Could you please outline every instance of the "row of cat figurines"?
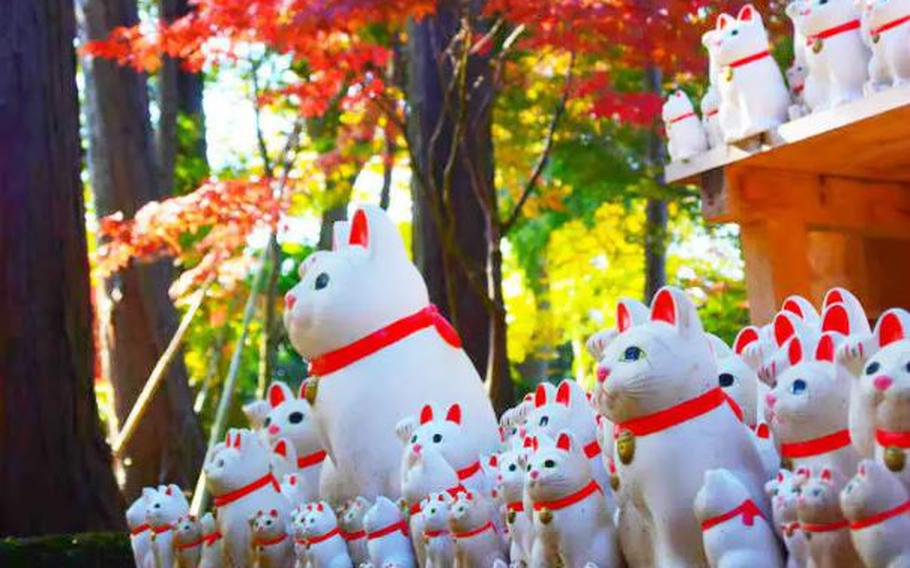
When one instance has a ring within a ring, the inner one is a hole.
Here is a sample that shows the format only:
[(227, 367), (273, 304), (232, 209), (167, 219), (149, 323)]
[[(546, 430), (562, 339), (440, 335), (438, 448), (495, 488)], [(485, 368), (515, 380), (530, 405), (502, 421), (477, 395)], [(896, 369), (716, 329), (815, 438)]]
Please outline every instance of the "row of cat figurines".
[[(731, 558), (751, 559), (762, 564), (813, 562), (818, 565), (846, 566), (860, 558), (867, 566), (887, 566), (906, 553), (892, 542), (906, 518), (905, 453), (910, 444), (908, 402), (910, 345), (904, 332), (910, 317), (900, 309), (886, 311), (872, 330), (857, 298), (844, 288), (829, 291), (820, 310), (801, 297), (789, 297), (770, 325), (742, 329), (732, 348), (702, 330), (694, 307), (681, 291), (666, 287), (649, 307), (628, 299), (617, 307), (617, 327), (594, 335), (587, 346), (598, 361), (597, 384), (590, 395), (574, 382), (539, 385), (534, 394), (501, 416), (502, 453), (478, 456), (463, 430), (460, 405), (424, 406), (419, 415), (402, 419), (395, 429), (402, 446), (400, 517), (391, 514), (390, 498), (332, 500), (331, 461), (323, 450), (300, 444), (314, 427), (305, 401), (279, 382), (270, 386), (268, 401), (250, 409), (256, 431), (236, 430), (206, 460), (207, 481), (217, 503), (217, 533), (224, 536), (225, 557), (250, 562), (263, 551), (261, 530), (269, 526), (305, 543), (299, 507), (327, 515), (330, 503), (339, 508), (339, 537), (362, 534), (367, 544), (376, 540), (374, 563), (387, 563), (384, 554), (403, 555), (424, 566), (430, 563), (431, 539), (458, 558), (459, 536), (466, 554), (489, 554), (491, 560), (547, 567), (557, 561), (572, 566), (727, 565)], [(186, 514), (179, 506), (166, 524), (147, 516), (154, 507), (144, 495), (129, 523), (134, 530), (146, 524), (164, 549), (178, 550), (154, 532)], [(461, 499), (467, 509), (482, 511), (467, 528), (453, 523), (452, 506)], [(379, 507), (373, 527), (355, 524), (372, 507)], [(427, 530), (430, 513), (449, 524)], [(780, 540), (787, 546), (788, 556), (776, 556)], [(409, 545), (385, 547), (386, 537)], [(836, 496), (852, 475), (856, 478), (843, 489), (842, 507)], [(348, 557), (359, 558), (347, 539)], [(788, 469), (778, 471), (781, 458)]]
[(752, 5), (745, 5), (735, 17), (722, 13), (717, 18), (715, 28), (703, 34), (702, 42), (710, 57), (708, 88), (700, 103), (701, 117), (697, 115), (689, 98), (683, 91), (674, 91), (665, 102), (662, 114), (668, 138), (668, 148), (671, 161), (687, 160), (711, 148), (737, 142), (770, 130), (789, 120), (838, 106), (889, 88), (906, 85), (910, 79), (910, 0), (792, 0), (785, 9), (793, 25), (793, 62), (786, 72), (786, 82), (771, 53), (768, 36), (760, 14)]

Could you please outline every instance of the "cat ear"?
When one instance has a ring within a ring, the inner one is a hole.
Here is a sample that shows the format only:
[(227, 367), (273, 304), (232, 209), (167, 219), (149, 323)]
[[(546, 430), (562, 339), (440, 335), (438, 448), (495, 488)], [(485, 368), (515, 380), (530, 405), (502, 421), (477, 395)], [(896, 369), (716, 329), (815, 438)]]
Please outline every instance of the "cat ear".
[(761, 21), (761, 17), (755, 8), (751, 4), (747, 4), (741, 8), (737, 16), (737, 20), (744, 22), (754, 23), (758, 23)]
[(794, 316), (787, 312), (778, 312), (775, 316), (773, 322), (773, 329), (775, 341), (778, 347), (782, 347), (796, 333), (793, 321), (791, 320)]
[(849, 335), (851, 331), (850, 318), (844, 303), (837, 303), (829, 306), (824, 312), (822, 326), (822, 332), (836, 332), (845, 335)]
[(543, 406), (547, 403), (547, 392), (545, 387), (543, 383), (539, 383), (536, 388), (534, 395), (534, 404), (535, 408), (539, 408)]
[(734, 22), (734, 19), (729, 15), (724, 13), (720, 13), (718, 17), (716, 23), (715, 29), (719, 31), (724, 29)]
[(650, 317), (652, 322), (662, 321), (675, 327), (681, 335), (688, 335), (694, 333), (701, 335), (702, 329), (694, 306), (682, 290), (671, 286), (666, 286), (659, 290), (652, 301)]
[(276, 381), (270, 384), (267, 393), (267, 398), (271, 407), (274, 408), (285, 402), (294, 398), (293, 393), (289, 387), (284, 382)]
[(568, 381), (564, 380), (559, 385), (557, 391), (556, 399), (556, 403), (568, 407), (570, 406), (571, 398), (571, 392), (570, 388), (571, 386)]
[(619, 332), (623, 332), (630, 328), (632, 324), (631, 319), (631, 315), (627, 306), (621, 302), (617, 304), (617, 315), (616, 313), (617, 328)]
[(617, 330), (622, 333), (631, 327), (649, 321), (649, 308), (639, 301), (629, 298), (622, 298), (617, 304), (617, 312), (616, 316), (617, 324)]
[(836, 346), (833, 334), (831, 333), (826, 333), (821, 336), (815, 352), (815, 359), (818, 361), (834, 362), (835, 358), (835, 350)]
[(897, 341), (908, 339), (908, 331), (910, 331), (910, 314), (904, 310), (899, 308), (892, 308), (883, 313), (877, 322), (874, 334), (880, 348), (884, 347)]
[(820, 473), (819, 476), (821, 480), (827, 482), (831, 482), (832, 480), (832, 473), (831, 469), (827, 468), (823, 468)]
[(801, 362), (803, 358), (803, 351), (802, 344), (798, 337), (793, 337), (790, 341), (787, 348), (788, 359), (792, 367)]
[(462, 413), (460, 404), (456, 403), (450, 406), (447, 412), (446, 419), (447, 421), (452, 422), (458, 425), (461, 425)]
[(407, 257), (403, 242), (397, 228), (385, 212), (376, 205), (361, 205), (355, 212), (351, 220), (350, 231), (348, 237), (348, 245), (364, 247), (372, 258), (382, 258), (388, 260), (400, 260), (407, 261)]
[(810, 325), (817, 325), (819, 321), (819, 315), (812, 303), (803, 297), (798, 295), (791, 295), (785, 299), (781, 307), (781, 311), (791, 313)]
[(433, 409), (431, 405), (427, 404), (423, 406), (423, 407), (420, 413), (420, 424), (422, 425), (433, 421)]
[(749, 345), (759, 340), (759, 330), (754, 326), (747, 326), (738, 333), (734, 342), (734, 352), (738, 355), (742, 354), (743, 350)]
[(561, 432), (558, 437), (556, 447), (561, 450), (567, 452), (571, 452), (572, 443), (571, 438), (569, 434), (565, 432)]

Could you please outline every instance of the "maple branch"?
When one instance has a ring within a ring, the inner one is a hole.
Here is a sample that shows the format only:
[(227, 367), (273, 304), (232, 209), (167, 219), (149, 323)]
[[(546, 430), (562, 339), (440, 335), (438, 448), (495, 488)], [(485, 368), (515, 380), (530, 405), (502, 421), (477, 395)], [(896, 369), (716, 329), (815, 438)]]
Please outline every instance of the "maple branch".
[(258, 71), (261, 65), (261, 60), (255, 61), (251, 60), (250, 63), (252, 68), (251, 79), (253, 90), (253, 98), (254, 120), (258, 149), (265, 173), (266, 177), (271, 178), (273, 175), (272, 166), (268, 152), (261, 124), (261, 108), (259, 102), (261, 92), (258, 79)]
[(521, 210), (533, 191), (548, 161), (554, 142), (556, 130), (565, 111), (570, 94), (576, 54), (573, 50), (565, 77), (562, 95), (555, 109), (548, 128), (544, 147), (529, 178), (526, 183), (521, 195), (511, 213), (502, 224), (502, 233), (507, 234), (519, 218)]

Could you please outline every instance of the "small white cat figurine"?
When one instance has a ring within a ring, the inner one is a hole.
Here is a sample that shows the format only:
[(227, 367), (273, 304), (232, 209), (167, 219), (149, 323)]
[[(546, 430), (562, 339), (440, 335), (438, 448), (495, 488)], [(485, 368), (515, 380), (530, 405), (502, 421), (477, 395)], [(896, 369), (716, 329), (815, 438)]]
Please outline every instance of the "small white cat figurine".
[(526, 490), (533, 503), (534, 541), (532, 551), (531, 566), (537, 567), (549, 565), (548, 557), (555, 550), (561, 565), (571, 568), (582, 568), (589, 563), (604, 567), (620, 566), (622, 562), (612, 517), (607, 507), (603, 488), (592, 478), (588, 459), (569, 431), (562, 431), (557, 436), (555, 445), (540, 445), (528, 459)]
[(797, 514), (797, 502), (799, 494), (799, 485), (803, 481), (788, 470), (781, 469), (772, 480), (766, 483), (765, 488), (772, 502), (773, 518), (776, 532), (783, 541), (788, 553), (787, 568), (805, 568), (809, 561), (809, 553), (808, 542), (804, 534), (800, 529)]
[(306, 505), (300, 534), (306, 542), (306, 559), (310, 568), (351, 568), (353, 564), (349, 554), (347, 545), (341, 534), (335, 513), (326, 501), (313, 504)]
[(700, 108), (702, 115), (702, 122), (706, 135), (709, 148), (714, 148), (723, 145), (723, 136), (720, 125), (719, 116), (720, 97), (716, 86), (710, 85), (706, 91), (700, 102)]
[(797, 500), (797, 512), (801, 530), (805, 532), (809, 542), (811, 565), (820, 568), (853, 568), (863, 565), (851, 542), (849, 523), (842, 513), (838, 495), (846, 480), (829, 469), (823, 468), (816, 476), (812, 476), (812, 469), (803, 467), (797, 473), (802, 479), (800, 486), (800, 495)]
[(727, 14), (719, 14), (714, 32), (708, 41), (708, 51), (719, 76), (717, 84), (720, 96), (719, 119), (725, 142), (730, 143), (739, 141), (764, 132), (776, 127), (786, 120), (790, 99), (781, 71), (771, 56), (767, 33), (759, 13), (751, 4), (747, 4), (739, 12), (735, 20)]
[(130, 538), (135, 564), (139, 568), (153, 567), (154, 560), (151, 548), (151, 527), (147, 521), (149, 501), (155, 490), (151, 488), (144, 488), (141, 495), (130, 506), (126, 512), (127, 525), (130, 531)]
[(866, 566), (879, 566), (896, 567), (910, 566), (910, 517), (910, 496), (901, 482), (883, 466), (871, 460), (865, 460), (860, 463), (857, 474), (840, 493), (841, 507), (850, 524), (852, 542)]
[(866, 93), (872, 93), (889, 87), (906, 85), (910, 78), (910, 3), (893, 0), (856, 0), (864, 6), (862, 18), (865, 39), (872, 51), (872, 56), (869, 62), (869, 81), (866, 86)]
[(805, 81), (808, 74), (808, 69), (801, 63), (795, 60), (786, 71), (787, 83), (790, 91), (792, 103), (788, 110), (788, 115), (791, 121), (805, 116), (809, 113), (809, 109), (805, 104), (803, 94), (805, 87)]
[(358, 497), (347, 502), (339, 519), (342, 535), (347, 543), (349, 554), (355, 566), (359, 566), (363, 563), (368, 562), (367, 539), (363, 524), (364, 515), (373, 506), (365, 497)]
[(377, 567), (392, 565), (398, 568), (414, 568), (416, 564), (408, 533), (408, 525), (399, 508), (395, 503), (383, 496), (379, 496), (364, 517), (363, 524), (367, 534), (367, 546), (370, 563)]
[(794, 26), (806, 39), (805, 55), (808, 72), (803, 93), (805, 102), (813, 112), (832, 108), (862, 97), (864, 85), (868, 77), (869, 51), (863, 42), (860, 27), (860, 13), (852, 0), (802, 0), (798, 9), (788, 10)]
[(526, 465), (525, 450), (510, 450), (500, 454), (498, 458), (498, 470), (496, 478), (496, 486), (505, 507), (506, 523), (508, 527), (510, 536), (510, 558), (513, 563), (517, 562), (529, 565), (533, 535), (533, 530), (531, 513), (530, 509), (525, 507), (524, 496)]
[(221, 534), (217, 528), (215, 518), (211, 512), (206, 512), (201, 518), (200, 522), (203, 536), (203, 541), (199, 568), (221, 568), (224, 554), (223, 540)]
[(708, 143), (705, 130), (688, 96), (685, 92), (678, 90), (669, 95), (663, 106), (662, 115), (668, 139), (668, 150), (671, 160), (676, 161), (687, 160), (708, 150)]
[(291, 568), (294, 562), (294, 543), (287, 530), (289, 518), (286, 513), (273, 508), (267, 511), (259, 511), (248, 519), (251, 527), (252, 541), (257, 561), (256, 565), (260, 568)]
[(694, 510), (703, 532), (704, 546), (709, 565), (713, 568), (724, 566), (784, 566), (775, 534), (746, 489), (735, 475), (724, 469), (713, 469), (705, 472), (704, 484), (695, 497)]
[(162, 485), (154, 493), (150, 493), (148, 508), (148, 520), (153, 534), (152, 545), (156, 568), (170, 568), (175, 565), (174, 545), (174, 525), (179, 518), (189, 514), (189, 504), (186, 498), (178, 486), (171, 484), (166, 486)]
[(452, 496), (446, 492), (440, 492), (429, 495), (425, 500), (422, 507), (422, 513), (424, 520), (423, 540), (426, 553), (425, 568), (447, 568), (454, 565), (455, 557), (454, 541), (449, 530), (450, 505), (454, 502)]
[(201, 552), (204, 539), (201, 525), (197, 518), (193, 515), (184, 515), (175, 522), (174, 529), (174, 545), (176, 560), (176, 566), (179, 568), (197, 568), (200, 560)]
[(468, 491), (457, 495), (449, 510), (449, 526), (454, 543), (455, 555), (454, 568), (471, 568), (481, 566), (492, 566), (497, 562), (506, 562), (506, 546), (496, 527), (493, 516), (496, 514), (490, 501), (480, 493)]
[[(272, 445), (283, 439), (287, 439), (293, 444), (295, 469), (303, 482), (300, 486), (307, 502), (317, 500), (319, 496), (320, 479), (327, 454), (320, 441), (316, 422), (309, 404), (303, 397), (297, 398), (289, 387), (284, 382), (276, 381), (268, 385), (267, 398), (270, 409), (263, 423), (264, 428)], [(285, 473), (294, 473), (293, 472), (276, 472), (279, 478)]]

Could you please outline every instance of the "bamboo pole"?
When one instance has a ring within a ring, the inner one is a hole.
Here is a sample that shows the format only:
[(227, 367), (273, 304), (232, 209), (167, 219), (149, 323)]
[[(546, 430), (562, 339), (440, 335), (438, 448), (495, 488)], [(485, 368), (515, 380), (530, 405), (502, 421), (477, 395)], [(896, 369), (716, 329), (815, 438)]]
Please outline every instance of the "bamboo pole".
[(214, 281), (214, 277), (210, 277), (197, 291), (172, 338), (167, 347), (158, 360), (143, 388), (131, 409), (122, 429), (120, 429), (112, 445), (112, 451), (115, 456), (120, 455), (135, 432), (136, 428), (148, 409), (151, 401), (163, 382), (167, 371), (179, 350), (186, 332), (203, 301), (209, 288)]

